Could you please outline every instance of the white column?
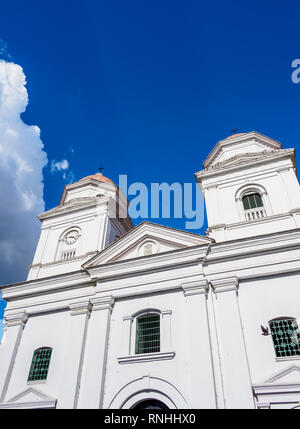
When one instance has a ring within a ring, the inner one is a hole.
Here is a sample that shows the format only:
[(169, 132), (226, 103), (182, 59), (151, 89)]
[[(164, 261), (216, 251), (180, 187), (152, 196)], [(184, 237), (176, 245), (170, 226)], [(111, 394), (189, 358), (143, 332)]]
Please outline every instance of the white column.
[(92, 306), (92, 310), (89, 327), (89, 331), (84, 366), (80, 391), (79, 408), (90, 408), (97, 409), (102, 408), (103, 404), (104, 387), (105, 379), (108, 343), (111, 315), (114, 299), (112, 296), (105, 296), (91, 299)]
[(192, 407), (197, 409), (216, 408), (216, 394), (215, 389), (211, 347), (207, 311), (207, 299), (208, 283), (204, 278), (198, 281), (182, 284), (187, 304), (188, 329), (189, 329), (188, 335), (190, 340), (189, 359), (190, 367), (187, 376), (190, 376)]
[(57, 408), (65, 408), (63, 409), (77, 408), (77, 404), (80, 384), (83, 360), (85, 349), (86, 338), (90, 309), (90, 305), (88, 300), (70, 304), (71, 314), (70, 312), (71, 322), (70, 320), (69, 342), (66, 346), (66, 349), (64, 366), (58, 398)]
[(254, 400), (252, 392), (251, 381), (248, 364), (241, 322), (237, 296), (238, 284), (238, 279), (235, 277), (222, 279), (210, 281), (215, 293), (215, 297), (214, 302), (216, 318), (216, 324), (223, 381), (225, 408), (254, 408)]
[(5, 396), (7, 391), (16, 357), (21, 339), (24, 327), (26, 322), (28, 318), (28, 314), (25, 312), (19, 312), (21, 313), (10, 314), (6, 314), (5, 319), (6, 329), (5, 338), (5, 342), (1, 344), (0, 351), (0, 388), (1, 393), (0, 402), (2, 402), (6, 399)]

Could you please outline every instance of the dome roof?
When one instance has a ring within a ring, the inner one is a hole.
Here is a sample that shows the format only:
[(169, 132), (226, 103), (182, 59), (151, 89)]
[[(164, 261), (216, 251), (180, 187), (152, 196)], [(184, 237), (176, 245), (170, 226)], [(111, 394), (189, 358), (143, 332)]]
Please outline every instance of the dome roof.
[(115, 186), (114, 182), (110, 180), (110, 179), (106, 177), (101, 173), (95, 173), (97, 174), (90, 175), (82, 178), (80, 181), (88, 179), (94, 179), (103, 182), (109, 183)]
[(247, 133), (234, 133), (236, 134), (232, 134), (226, 138), (224, 139), (228, 139), (233, 138), (237, 136), (245, 135)]

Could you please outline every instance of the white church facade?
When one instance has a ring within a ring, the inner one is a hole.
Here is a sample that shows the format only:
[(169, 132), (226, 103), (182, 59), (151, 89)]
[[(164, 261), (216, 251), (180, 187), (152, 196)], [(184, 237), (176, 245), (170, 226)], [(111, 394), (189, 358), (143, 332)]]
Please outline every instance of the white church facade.
[(117, 215), (127, 211), (127, 200), (115, 185), (100, 173), (86, 177), (65, 187), (58, 206), (40, 215), (41, 235), (27, 281), (0, 287), (3, 298), (8, 302), (5, 314), (5, 332), (0, 348), (0, 408), (80, 408), (135, 409), (144, 408), (199, 409), (246, 408), (250, 409), (297, 408), (300, 404), (300, 191), (296, 173), (295, 149), (282, 149), (280, 142), (256, 132), (235, 134), (218, 142), (195, 175), (205, 199), (209, 227), (205, 236), (146, 222), (134, 227), (129, 217)]

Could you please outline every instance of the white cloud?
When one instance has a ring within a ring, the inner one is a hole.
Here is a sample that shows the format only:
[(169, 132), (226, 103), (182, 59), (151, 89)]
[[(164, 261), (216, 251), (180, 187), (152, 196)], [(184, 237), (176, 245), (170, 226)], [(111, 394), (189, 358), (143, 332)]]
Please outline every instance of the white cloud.
[(58, 161), (52, 160), (50, 166), (50, 170), (52, 174), (58, 173), (62, 173), (62, 179), (68, 182), (73, 182), (74, 178), (74, 174), (72, 170), (69, 169), (70, 165), (68, 160), (64, 159), (60, 161)]
[(61, 160), (63, 161), (57, 161), (57, 162), (54, 160), (51, 161), (51, 172), (54, 173), (58, 171), (67, 170), (69, 167), (69, 162), (65, 159)]
[(35, 215), (44, 211), (43, 188), (43, 168), (47, 163), (47, 156), (43, 148), (43, 144), (40, 137), (40, 129), (36, 126), (29, 126), (22, 121), (20, 114), (26, 110), (28, 99), (25, 76), (21, 67), (11, 62), (0, 61), (0, 197), (0, 284), (8, 283), (25, 280), (27, 275), (27, 267), (31, 264), (40, 231), (40, 224)]

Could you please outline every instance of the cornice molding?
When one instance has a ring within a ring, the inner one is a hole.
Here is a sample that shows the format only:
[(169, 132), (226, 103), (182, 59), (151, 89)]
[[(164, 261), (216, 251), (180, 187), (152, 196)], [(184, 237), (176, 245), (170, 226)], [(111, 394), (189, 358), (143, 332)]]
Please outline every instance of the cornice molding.
[(105, 189), (109, 191), (115, 191), (118, 189), (116, 185), (107, 182), (103, 182), (93, 178), (88, 178), (86, 179), (77, 181), (77, 182), (72, 183), (65, 186), (60, 200), (60, 205), (62, 205), (63, 204), (66, 197), (68, 191), (71, 190), (75, 189), (79, 189), (88, 185), (90, 185), (96, 188), (101, 188)]
[(89, 300), (85, 300), (83, 301), (77, 302), (69, 304), (69, 307), (71, 311), (71, 314), (72, 316), (85, 314), (89, 314), (91, 310), (91, 306), (92, 307)]
[(149, 362), (162, 360), (166, 360), (173, 359), (175, 355), (175, 352), (158, 352), (156, 353), (140, 354), (121, 357), (118, 358), (118, 362), (121, 364), (127, 364), (143, 362)]
[(285, 394), (300, 393), (300, 384), (298, 383), (292, 384), (294, 383), (287, 383), (283, 384), (268, 384), (254, 385), (252, 386), (254, 393), (256, 396), (263, 395), (274, 395)]
[(107, 196), (98, 196), (94, 197), (85, 197), (73, 199), (64, 204), (60, 206), (57, 206), (37, 216), (39, 220), (44, 220), (49, 218), (58, 216), (62, 214), (69, 213), (80, 210), (97, 206), (103, 206), (107, 207), (109, 200), (113, 197)]
[(21, 402), (8, 402), (0, 403), (0, 409), (35, 409), (52, 408), (56, 408), (56, 404), (57, 400), (55, 399), (56, 400), (42, 401)]
[[(203, 178), (211, 177), (222, 174), (226, 172), (226, 173), (241, 169), (242, 170), (245, 166), (249, 169), (249, 162), (251, 159), (251, 167), (262, 164), (265, 164), (269, 162), (273, 162), (274, 160), (288, 158), (292, 158), (291, 163), (296, 170), (296, 167), (294, 149), (283, 149), (276, 151), (268, 151), (260, 157), (258, 156), (259, 152), (257, 153), (256, 158), (249, 156), (249, 158), (244, 160), (244, 162), (238, 162), (227, 165), (224, 160), (223, 163), (217, 164), (208, 168), (199, 171), (194, 174), (198, 182), (201, 183)], [(212, 187), (212, 183), (208, 186)], [(243, 154), (244, 157), (248, 154)], [(273, 169), (277, 171), (276, 167)]]
[(245, 225), (249, 226), (253, 224), (266, 223), (267, 223), (274, 220), (291, 217), (293, 213), (298, 213), (300, 209), (294, 209), (293, 211), (289, 211), (289, 212), (272, 215), (257, 219), (248, 220), (244, 220), (239, 222), (228, 224), (212, 225), (206, 229), (210, 232), (214, 230), (221, 229), (223, 228), (228, 230), (233, 228), (237, 228), (240, 226), (244, 227)]
[(55, 261), (44, 263), (39, 263), (29, 266), (29, 269), (33, 268), (37, 268), (54, 266), (68, 263), (72, 263), (78, 261), (88, 258), (91, 258), (98, 254), (100, 252), (97, 250), (93, 251), (91, 251), (86, 253), (83, 255), (78, 256), (71, 259), (66, 260), (60, 259)]
[(271, 138), (259, 133), (255, 131), (251, 131), (251, 132), (233, 135), (228, 138), (223, 139), (218, 141), (217, 143), (206, 158), (203, 163), (204, 168), (213, 163), (222, 148), (229, 146), (233, 146), (242, 142), (252, 141), (254, 140), (265, 145), (266, 146), (272, 149), (281, 149), (281, 143)]
[(209, 285), (207, 280), (206, 279), (202, 279), (202, 280), (184, 283), (181, 284), (185, 296), (191, 296), (196, 295), (203, 294), (207, 295), (209, 289)]
[(5, 323), (6, 327), (19, 326), (24, 326), (28, 319), (28, 315), (29, 316), (27, 312), (23, 311), (23, 312), (9, 314), (9, 313), (5, 315)]
[(233, 291), (237, 292), (239, 284), (238, 279), (237, 277), (227, 277), (229, 278), (224, 278), (212, 280), (210, 280), (210, 283), (214, 292), (219, 293)]
[(112, 311), (114, 304), (115, 300), (113, 296), (111, 295), (107, 295), (109, 296), (105, 296), (93, 298), (90, 301), (92, 305), (92, 311), (107, 310), (108, 310)]
[[(170, 241), (174, 243), (181, 240), (185, 243), (182, 244), (183, 248), (177, 250), (183, 250), (190, 247), (207, 245), (215, 240), (211, 238), (207, 237), (185, 231), (178, 230), (168, 227), (144, 221), (139, 225), (128, 232), (117, 241), (107, 247), (98, 254), (83, 264), (82, 266), (87, 269), (91, 268), (102, 263), (106, 264), (117, 256), (115, 252), (121, 247), (123, 252), (125, 248), (128, 249), (138, 241), (147, 237), (147, 236), (151, 236), (152, 238)], [(133, 258), (131, 259), (151, 258), (149, 257), (143, 257)], [(155, 257), (160, 254), (154, 254), (150, 257)], [(163, 235), (159, 238), (159, 232)]]

